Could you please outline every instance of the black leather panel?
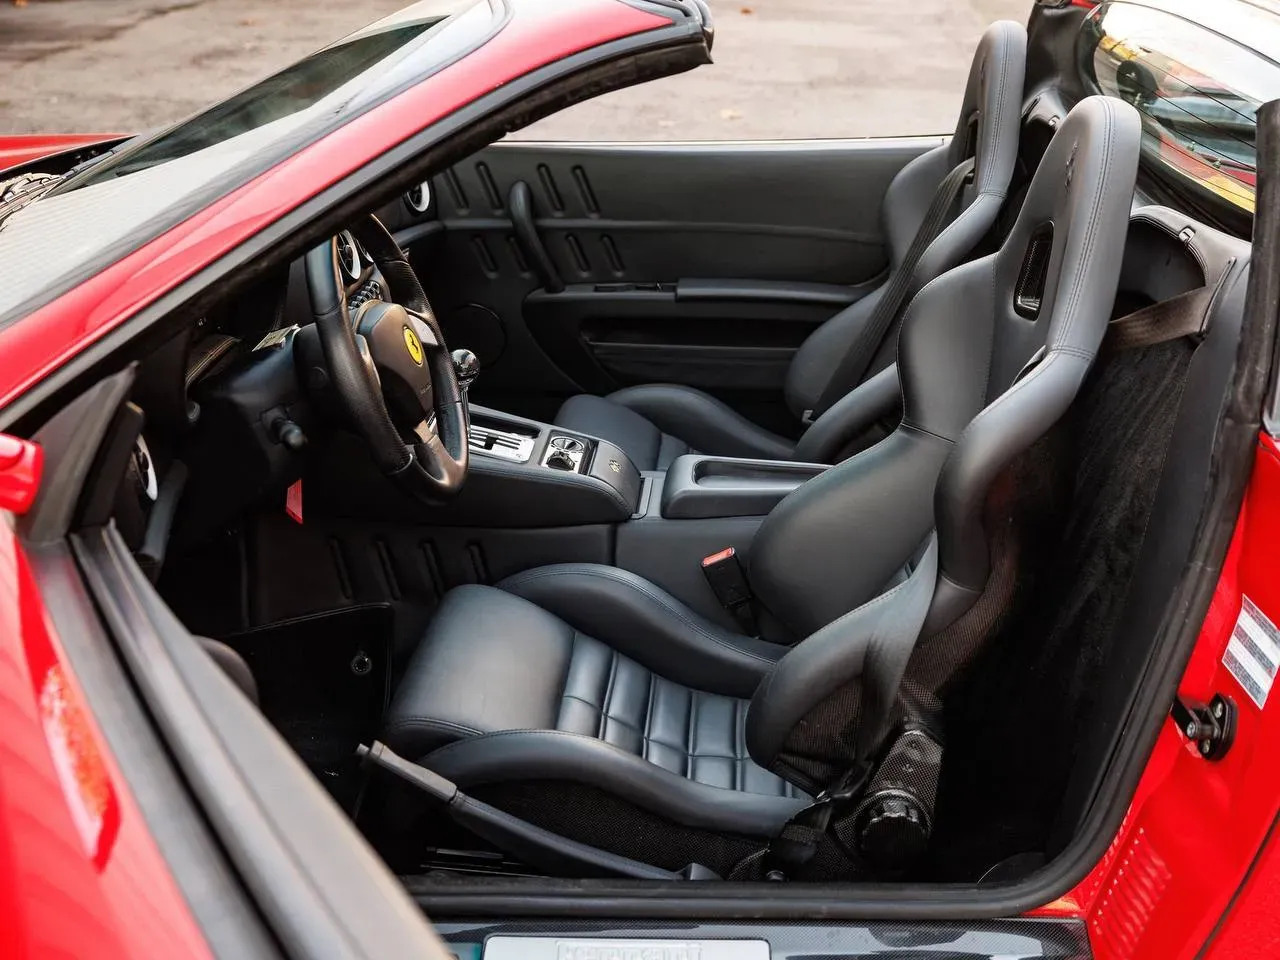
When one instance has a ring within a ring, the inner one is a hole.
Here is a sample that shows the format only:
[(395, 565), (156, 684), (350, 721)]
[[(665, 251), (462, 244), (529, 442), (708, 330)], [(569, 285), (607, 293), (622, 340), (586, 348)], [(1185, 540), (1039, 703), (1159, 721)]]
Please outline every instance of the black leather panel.
[(933, 502), (938, 475), (953, 446), (949, 440), (904, 424), (882, 442), (812, 479), (788, 496), (765, 518), (753, 542), (749, 560), (749, 578), (758, 600), (796, 636), (805, 637), (879, 593), (933, 528)]
[(702, 391), (679, 385), (654, 384), (632, 387), (612, 393), (607, 399), (629, 408), (655, 424), (658, 429), (687, 443), (691, 449), (682, 452), (699, 452), (715, 456), (752, 457), (763, 459), (786, 459), (792, 454), (794, 443), (749, 421), (720, 400)]
[(678, 455), (699, 452), (716, 456), (749, 457), (764, 459), (791, 459), (795, 444), (752, 423), (715, 397), (693, 388), (677, 385), (656, 384), (625, 388), (606, 397), (576, 396), (566, 401), (555, 418), (555, 424), (609, 440), (622, 447), (641, 470), (665, 470)]
[(387, 714), (383, 738), (396, 752), (415, 759), (443, 744), (466, 736), (506, 729), (553, 728), (559, 713), (558, 700), (572, 652), (573, 630), (534, 606), (489, 587), (469, 585), (449, 591), (410, 661)]
[(757, 766), (748, 755), (744, 736), (748, 700), (708, 693), (666, 680), (598, 641), (576, 633), (555, 729), (600, 739), (675, 774), (709, 786), (775, 796), (800, 796), (795, 788)]
[[(983, 405), (967, 426), (939, 480), (936, 503), (941, 581), (963, 588), (952, 601), (939, 595), (927, 629), (943, 627), (984, 583), (989, 571), (987, 537), (981, 522), (986, 493), (995, 474), (1061, 417), (1071, 404), (1100, 347), (1114, 305), (1128, 229), (1141, 139), (1141, 122), (1135, 109), (1122, 101), (1100, 96), (1086, 98), (1074, 107), (1053, 138), (1035, 174), (1011, 234), (997, 254), (964, 268), (964, 285), (950, 291), (941, 288), (920, 312), (954, 313), (954, 299), (989, 285), (993, 295), (984, 335), (989, 343)], [(1051, 224), (1052, 238), (1038, 314), (1030, 318), (1016, 311), (1014, 298), (1034, 238), (1047, 229)]]
[[(674, 638), (689, 634), (670, 651), (648, 638), (662, 659), (678, 664), (685, 653), (694, 673), (722, 666), (739, 680), (721, 685), (747, 691), (743, 697), (697, 689), (657, 673), (616, 649), (624, 644), (601, 642), (523, 598), (493, 587), (467, 586), (450, 591), (410, 663), (388, 714), (382, 739), (395, 751), (418, 761), (461, 785), (515, 779), (578, 779), (629, 795), (635, 791), (652, 796), (655, 809), (679, 820), (726, 830), (766, 833), (778, 826), (806, 799), (803, 793), (749, 759), (745, 729), (749, 693), (773, 662), (762, 656), (719, 649), (728, 636), (667, 598), (657, 605), (650, 595), (611, 606), (606, 617), (638, 639), (643, 634), (625, 622), (627, 608), (646, 618), (665, 615), (679, 624), (666, 632)], [(555, 577), (525, 577), (525, 587), (558, 582)], [(531, 752), (516, 759), (503, 745), (517, 743)], [(582, 583), (570, 569), (561, 584)]]
[(527, 780), (540, 781), (551, 780), (575, 782), (609, 791), (622, 799), (686, 826), (722, 833), (766, 837), (775, 836), (787, 820), (810, 802), (807, 796), (790, 797), (724, 789), (682, 777), (597, 738), (553, 730), (509, 731), (462, 740), (436, 751), (424, 759), (424, 765), (466, 790), (482, 785)]
[(665, 434), (646, 418), (609, 398), (589, 395), (577, 395), (566, 400), (554, 418), (554, 422), (557, 426), (609, 441), (623, 450), (639, 471), (665, 470), (672, 460), (684, 453), (692, 452), (688, 445), (675, 436)]
[(502, 580), (499, 587), (532, 602), (583, 633), (607, 641), (614, 649), (669, 679), (707, 691), (737, 697), (750, 697), (761, 679), (788, 648), (732, 632), (696, 613), (670, 594), (640, 576), (615, 567), (596, 564), (559, 564), (536, 568)]
[(877, 423), (888, 420), (902, 405), (902, 390), (897, 366), (892, 364), (872, 376), (828, 409), (809, 426), (796, 445), (795, 458), (802, 462), (833, 463), (838, 460), (842, 451), (859, 438), (865, 437)]
[[(773, 768), (790, 740), (803, 739), (813, 743), (825, 741), (832, 754), (844, 753), (834, 764), (872, 756), (881, 741), (905, 668), (928, 610), (936, 576), (937, 544), (931, 536), (916, 566), (895, 587), (831, 623), (804, 640), (774, 669), (751, 702), (747, 724), (747, 737), (751, 755)], [(805, 719), (815, 707), (841, 688), (850, 686), (857, 690), (847, 701), (846, 729), (825, 737), (813, 735), (814, 723)]]

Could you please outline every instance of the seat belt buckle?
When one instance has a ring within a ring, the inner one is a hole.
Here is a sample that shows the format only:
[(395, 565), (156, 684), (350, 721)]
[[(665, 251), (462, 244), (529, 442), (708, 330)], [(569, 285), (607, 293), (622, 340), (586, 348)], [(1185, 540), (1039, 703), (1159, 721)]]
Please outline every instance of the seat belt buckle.
[(759, 630), (753, 606), (754, 595), (750, 588), (734, 547), (730, 546), (702, 558), (700, 565), (705, 578), (720, 603), (734, 618), (741, 628), (753, 636), (758, 635)]
[(812, 408), (808, 408), (803, 411), (800, 418), (800, 421), (803, 428), (807, 428), (815, 422), (815, 410)]

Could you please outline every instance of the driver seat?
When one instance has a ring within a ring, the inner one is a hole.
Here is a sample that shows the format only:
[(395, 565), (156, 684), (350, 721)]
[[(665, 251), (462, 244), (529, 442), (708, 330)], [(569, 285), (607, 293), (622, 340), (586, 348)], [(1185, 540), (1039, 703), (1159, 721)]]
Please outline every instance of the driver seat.
[[(1068, 410), (1099, 349), (1115, 298), (1138, 160), (1140, 123), (1132, 106), (1094, 96), (1081, 102), (1061, 125), (1039, 166), (1016, 224), (1000, 251), (939, 277), (918, 294), (906, 313), (898, 351), (906, 414), (894, 435), (802, 486), (765, 520), (752, 548), (751, 586), (767, 611), (811, 629), (792, 647), (732, 632), (702, 617), (662, 589), (627, 571), (603, 565), (561, 564), (527, 570), (494, 586), (466, 585), (448, 592), (408, 665), (387, 714), (382, 740), (393, 750), (450, 780), (468, 794), (570, 839), (673, 870), (694, 860), (722, 874), (769, 842), (816, 794), (882, 751), (910, 653), (920, 636), (933, 636), (974, 605), (989, 577), (983, 509), (993, 478)], [(776, 528), (813, 527), (820, 520), (824, 537), (805, 539), (823, 562), (807, 577), (772, 556)], [(832, 585), (817, 578), (822, 569), (877, 571), (878, 586), (831, 611)], [(931, 651), (931, 676), (947, 676), (948, 650)]]

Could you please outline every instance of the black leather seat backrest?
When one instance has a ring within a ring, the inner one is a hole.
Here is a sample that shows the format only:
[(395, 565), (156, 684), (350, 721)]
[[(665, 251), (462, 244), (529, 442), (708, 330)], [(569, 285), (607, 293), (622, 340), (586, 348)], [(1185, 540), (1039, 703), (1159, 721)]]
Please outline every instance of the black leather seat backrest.
[(1037, 170), (1013, 230), (998, 252), (950, 271), (924, 287), (906, 310), (897, 351), (905, 414), (895, 432), (875, 446), (825, 472), (786, 498), (764, 521), (751, 547), (750, 581), (763, 605), (780, 623), (776, 631), (791, 638), (806, 636), (874, 597), (894, 582), (933, 528), (938, 526), (941, 584), (930, 625), (938, 626), (957, 615), (986, 581), (986, 543), (980, 511), (991, 480), (1012, 456), (1042, 434), (1067, 408), (1096, 353), (1111, 312), (1117, 286), (1138, 161), (1140, 126), (1136, 111), (1121, 101), (1095, 97), (1082, 101), (1061, 125)]
[[(909, 371), (931, 376), (934, 368), (947, 369), (956, 379), (944, 395), (932, 385), (918, 393), (934, 402), (929, 424), (949, 430), (962, 429), (938, 480), (934, 508), (939, 550), (939, 584), (925, 632), (943, 627), (970, 606), (984, 587), (989, 572), (988, 539), (981, 520), (988, 491), (998, 472), (1048, 430), (1064, 414), (1076, 396), (1098, 352), (1112, 314), (1123, 260), (1142, 136), (1139, 116), (1126, 102), (1094, 96), (1076, 106), (1042, 158), (1011, 234), (995, 255), (950, 273), (938, 294), (923, 299), (906, 348)], [(989, 327), (962, 338), (946, 320), (931, 324), (927, 320), (953, 308), (955, 303), (972, 304)]]
[[(976, 160), (973, 181), (962, 193), (960, 212), (927, 249), (914, 270), (917, 287), (963, 261), (976, 247), (996, 221), (1013, 179), (1018, 153), (1027, 41), (1025, 27), (1013, 21), (998, 21), (986, 29), (974, 55), (954, 136), (946, 143), (909, 162), (892, 180), (882, 204), (882, 214), (892, 270), (897, 268), (911, 244), (938, 187), (947, 173), (971, 156)], [(876, 291), (819, 327), (795, 353), (784, 388), (788, 405), (797, 416), (814, 406), (850, 344), (870, 317), (880, 291)], [(872, 372), (886, 364), (872, 365)], [(888, 356), (892, 359), (891, 337)]]
[[(820, 789), (853, 764), (873, 757), (887, 731), (909, 657), (919, 638), (951, 622), (973, 604), (987, 580), (989, 553), (981, 512), (994, 477), (1069, 409), (1100, 346), (1114, 306), (1137, 170), (1142, 125), (1134, 108), (1122, 101), (1092, 96), (1076, 106), (1060, 127), (1037, 170), (1014, 228), (999, 252), (940, 276), (916, 296), (905, 313), (898, 354), (905, 406), (903, 422), (886, 440), (799, 488), (764, 521), (752, 547), (752, 580), (758, 596), (788, 626), (807, 635), (772, 668), (753, 696), (747, 717), (745, 738), (754, 761), (807, 789)], [(963, 658), (960, 649), (931, 650), (933, 681), (944, 683)]]

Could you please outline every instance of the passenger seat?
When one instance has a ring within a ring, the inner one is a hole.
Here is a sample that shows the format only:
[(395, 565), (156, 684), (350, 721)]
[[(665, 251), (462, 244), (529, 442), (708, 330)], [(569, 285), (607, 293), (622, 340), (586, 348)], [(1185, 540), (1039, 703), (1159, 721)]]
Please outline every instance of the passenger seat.
[[(899, 389), (892, 363), (900, 314), (913, 295), (929, 281), (964, 261), (993, 226), (1009, 191), (1018, 152), (1027, 39), (1025, 29), (1013, 21), (999, 21), (986, 30), (975, 53), (954, 138), (910, 162), (892, 179), (881, 208), (891, 259), (886, 282), (815, 330), (796, 352), (785, 380), (785, 403), (796, 417), (811, 425), (798, 443), (756, 425), (710, 394), (679, 384), (648, 384), (626, 388), (606, 396), (578, 395), (566, 400), (555, 417), (556, 425), (608, 440), (622, 448), (640, 470), (665, 470), (677, 456), (692, 452), (721, 456), (829, 462), (876, 418), (871, 413), (894, 409)], [(846, 395), (874, 377), (875, 381), (856, 400)]]

